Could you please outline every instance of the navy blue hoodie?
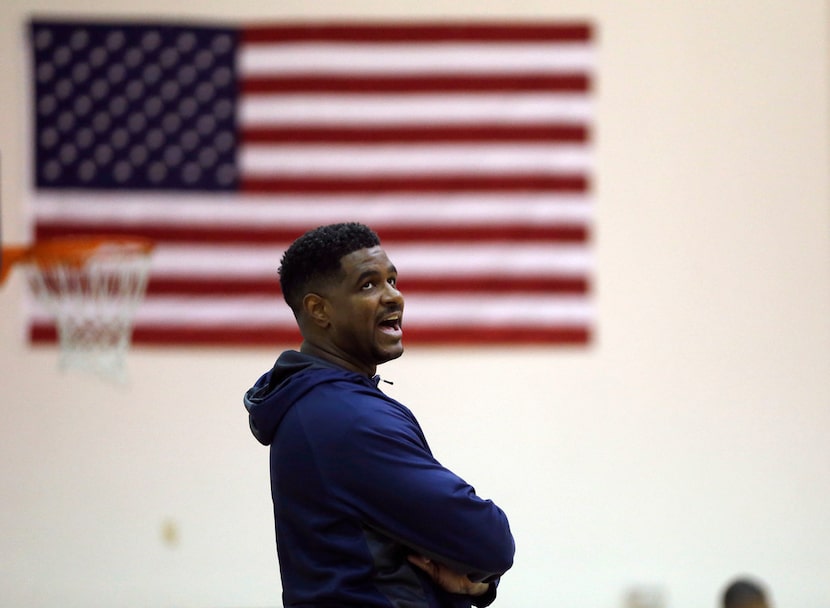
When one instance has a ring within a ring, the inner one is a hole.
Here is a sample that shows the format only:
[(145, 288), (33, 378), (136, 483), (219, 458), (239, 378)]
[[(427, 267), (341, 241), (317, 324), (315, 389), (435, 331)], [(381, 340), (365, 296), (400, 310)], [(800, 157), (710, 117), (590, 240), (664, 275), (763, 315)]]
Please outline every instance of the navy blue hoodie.
[(254, 436), (271, 450), (271, 484), (284, 605), (288, 607), (469, 608), (472, 602), (483, 607), (494, 600), (495, 583), (484, 597), (474, 598), (445, 592), (405, 558), (410, 552), (423, 555), (468, 575), (472, 580), (494, 582), (513, 565), (514, 543), (506, 516), (495, 504), (476, 495), (473, 488), (434, 459), (419, 425), (409, 409), (377, 389), (378, 378), (369, 378), (298, 351), (286, 351), (243, 397)]

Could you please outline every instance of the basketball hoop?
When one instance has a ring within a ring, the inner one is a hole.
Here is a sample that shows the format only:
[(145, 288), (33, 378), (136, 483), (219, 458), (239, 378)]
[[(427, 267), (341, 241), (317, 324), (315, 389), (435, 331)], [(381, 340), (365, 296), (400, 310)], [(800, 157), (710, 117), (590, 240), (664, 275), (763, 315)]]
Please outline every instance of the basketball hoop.
[(55, 319), (57, 329), (61, 369), (76, 368), (94, 372), (112, 380), (123, 382), (126, 378), (125, 357), (130, 345), (134, 314), (145, 293), (153, 246), (150, 241), (138, 238), (77, 237), (45, 240), (26, 247), (4, 248), (0, 283), (14, 263), (21, 266), (34, 297)]

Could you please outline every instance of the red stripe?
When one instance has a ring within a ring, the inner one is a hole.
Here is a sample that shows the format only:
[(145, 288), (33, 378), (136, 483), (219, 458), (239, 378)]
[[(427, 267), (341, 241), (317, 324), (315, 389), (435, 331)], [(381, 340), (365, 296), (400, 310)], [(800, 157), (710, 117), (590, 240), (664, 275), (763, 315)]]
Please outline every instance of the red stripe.
[(532, 124), (528, 125), (476, 124), (472, 125), (387, 125), (381, 126), (369, 125), (345, 126), (296, 127), (292, 126), (243, 128), (239, 137), (243, 144), (349, 144), (369, 144), (454, 143), (481, 142), (504, 143), (508, 142), (537, 143), (588, 143), (589, 133), (587, 126), (579, 124)]
[(410, 94), (443, 93), (531, 92), (584, 93), (590, 91), (590, 77), (584, 74), (520, 74), (478, 75), (462, 74), (408, 75), (401, 76), (383, 75), (373, 76), (332, 74), (301, 76), (265, 77), (243, 77), (240, 82), (241, 94), (279, 93), (284, 94), (309, 93), (346, 94)]
[(384, 244), (390, 243), (471, 243), (501, 241), (518, 242), (536, 241), (549, 242), (580, 243), (588, 240), (588, 229), (582, 225), (550, 225), (497, 223), (472, 226), (456, 225), (414, 225), (386, 227), (377, 223), (373, 227)]
[[(218, 226), (178, 225), (168, 226), (152, 224), (103, 224), (68, 223), (52, 224), (41, 222), (36, 225), (36, 239), (42, 239), (80, 235), (91, 236), (138, 236), (159, 242), (174, 243), (248, 244), (252, 245), (289, 244), (306, 230), (315, 226), (295, 227)], [(398, 243), (472, 243), (500, 241), (519, 242), (535, 241), (563, 243), (582, 243), (588, 241), (588, 228), (581, 225), (521, 225), (501, 224), (466, 226), (427, 225), (423, 226), (385, 227), (380, 223), (372, 226), (385, 244)]]
[[(255, 328), (241, 327), (191, 328), (179, 326), (135, 326), (132, 333), (132, 344), (182, 346), (262, 346), (285, 343), (299, 344), (301, 337), (297, 329), (268, 326)], [(29, 326), (30, 341), (34, 343), (53, 343), (57, 341), (55, 325), (43, 323), (36, 323)]]
[[(402, 277), (398, 284), (404, 295), (419, 294), (510, 294), (533, 293), (581, 295), (587, 294), (589, 290), (589, 283), (586, 277), (476, 277), (453, 276), (452, 278), (432, 277)], [(272, 278), (255, 279), (212, 278), (208, 279), (151, 277), (147, 289), (147, 296), (200, 296), (256, 296), (282, 298), (276, 268)]]
[(420, 327), (404, 329), (404, 344), (433, 345), (482, 345), (578, 345), (583, 346), (592, 342), (590, 329), (583, 327), (483, 327), (428, 328)]
[[(404, 346), (421, 345), (540, 345), (588, 345), (591, 341), (591, 331), (584, 327), (560, 327), (556, 328), (524, 327), (517, 328), (487, 327), (416, 328), (404, 330)], [(254, 328), (233, 326), (195, 329), (176, 326), (136, 326), (131, 339), (134, 345), (162, 346), (207, 346), (244, 347), (290, 345), (298, 345), (301, 339), (298, 329), (268, 326)], [(36, 324), (30, 327), (30, 340), (34, 343), (56, 343), (56, 334), (54, 325)]]
[(266, 178), (242, 177), (240, 185), (241, 190), (247, 193), (308, 195), (331, 194), (375, 194), (383, 192), (409, 192), (413, 193), (436, 192), (492, 192), (496, 191), (557, 192), (586, 193), (589, 187), (588, 178), (583, 174), (561, 175), (491, 175), (427, 175), (423, 176), (401, 175), (366, 176), (334, 176)]
[(379, 23), (375, 25), (348, 23), (329, 23), (291, 24), (268, 26), (253, 26), (243, 29), (240, 34), (241, 43), (279, 43), (303, 41), (378, 43), (401, 42), (468, 42), (507, 43), (546, 42), (567, 43), (584, 43), (592, 40), (592, 24), (583, 22), (536, 23), (454, 23)]

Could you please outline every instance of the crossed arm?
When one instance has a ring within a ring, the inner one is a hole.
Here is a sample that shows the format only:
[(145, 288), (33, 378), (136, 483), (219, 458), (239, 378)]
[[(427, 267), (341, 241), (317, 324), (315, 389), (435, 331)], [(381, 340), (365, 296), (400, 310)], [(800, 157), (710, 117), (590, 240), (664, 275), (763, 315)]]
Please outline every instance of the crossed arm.
[(414, 555), (409, 555), (408, 560), (413, 564), (428, 574), (433, 580), (437, 584), (448, 592), (473, 596), (478, 596), (482, 595), (488, 591), (490, 585), (487, 583), (471, 581), (466, 575), (455, 572), (448, 567), (422, 556)]

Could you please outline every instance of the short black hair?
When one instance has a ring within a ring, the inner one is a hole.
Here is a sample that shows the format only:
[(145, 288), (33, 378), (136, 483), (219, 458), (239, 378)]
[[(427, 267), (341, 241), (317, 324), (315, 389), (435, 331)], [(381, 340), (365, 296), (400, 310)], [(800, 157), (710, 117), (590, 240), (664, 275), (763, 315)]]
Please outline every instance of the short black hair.
[(294, 241), (283, 254), (278, 273), (284, 299), (296, 316), (300, 310), (303, 298), (311, 286), (321, 281), (336, 277), (341, 270), (341, 258), (355, 251), (380, 245), (380, 240), (376, 233), (366, 225), (355, 222), (346, 222), (320, 226), (305, 233)]
[(740, 578), (733, 581), (724, 591), (722, 604), (724, 608), (740, 608), (748, 606), (754, 606), (765, 605), (766, 601), (766, 596), (763, 588), (760, 583), (746, 578)]

